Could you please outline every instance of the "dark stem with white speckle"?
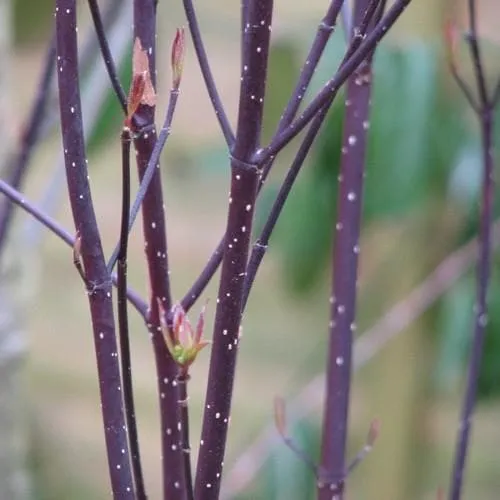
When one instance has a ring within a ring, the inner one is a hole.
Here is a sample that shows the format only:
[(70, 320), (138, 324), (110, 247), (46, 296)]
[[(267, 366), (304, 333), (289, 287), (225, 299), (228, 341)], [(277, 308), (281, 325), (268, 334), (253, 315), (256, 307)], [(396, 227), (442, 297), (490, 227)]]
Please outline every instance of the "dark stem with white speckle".
[(243, 301), (245, 275), (248, 257), (254, 210), (259, 179), (259, 169), (249, 162), (259, 147), (265, 92), (273, 3), (269, 0), (247, 0), (242, 3), (245, 22), (242, 39), (242, 63), (238, 123), (235, 144), (231, 154), (231, 184), (224, 254), (217, 303), (207, 391), (195, 485), (195, 499), (200, 500), (217, 500), (219, 495), (229, 422)]
[(76, 0), (56, 0), (57, 68), (62, 136), (68, 188), (74, 222), (77, 230), (81, 237), (81, 255), (86, 275), (87, 282), (90, 287), (88, 293), (93, 329), (102, 408), (103, 422), (108, 458), (109, 472), (114, 499), (134, 499), (134, 494), (125, 417), (124, 413), (111, 292), (111, 278), (106, 269), (103, 252), (90, 192), (84, 143), (78, 68)]
[[(346, 470), (345, 457), (348, 423), (349, 395), (350, 397), (352, 350), (357, 290), (359, 243), (361, 222), (363, 187), (371, 89), (371, 54), (347, 80), (345, 113), (338, 190), (337, 219), (334, 228), (333, 270), (328, 352), (326, 372), (326, 394), (322, 435), (321, 459), (318, 471), (318, 500), (330, 500), (335, 493), (340, 500), (344, 497), (344, 482)], [(353, 31), (359, 26), (367, 9), (370, 5), (370, 0), (356, 0), (353, 10)]]
[[(185, 500), (185, 480), (183, 454), (180, 446), (181, 434), (178, 425), (180, 420), (179, 391), (177, 383), (178, 367), (172, 358), (165, 343), (161, 329), (157, 299), (161, 300), (165, 311), (170, 311), (172, 304), (171, 300), (165, 218), (160, 170), (156, 168), (142, 204), (143, 231), (151, 294), (151, 299), (148, 324), (152, 339), (157, 372), (161, 425), (163, 497), (170, 500)], [(148, 53), (150, 74), (154, 86), (156, 70), (155, 60), (156, 50), (156, 6), (154, 0), (134, 0), (134, 37), (139, 39), (143, 48)], [(136, 156), (140, 179), (144, 178), (156, 141), (156, 132), (154, 122), (154, 108), (147, 105), (140, 105), (134, 117), (142, 127), (135, 140)]]

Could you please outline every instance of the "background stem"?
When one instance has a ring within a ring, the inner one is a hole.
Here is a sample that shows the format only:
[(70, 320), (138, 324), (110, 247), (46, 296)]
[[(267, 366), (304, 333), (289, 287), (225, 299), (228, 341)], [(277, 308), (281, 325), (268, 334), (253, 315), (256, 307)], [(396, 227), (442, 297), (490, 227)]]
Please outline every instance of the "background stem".
[[(371, 88), (371, 56), (348, 78), (346, 93), (346, 102), (340, 171), (337, 216), (334, 234), (332, 293), (330, 300), (329, 346), (326, 373), (326, 395), (322, 435), (321, 461), (319, 469), (318, 496), (320, 500), (330, 499), (335, 492), (341, 500), (344, 494), (345, 456), (347, 437), (349, 400), (351, 383), (351, 372), (353, 337), (355, 329), (355, 319), (357, 288), (358, 262), (363, 190)], [(365, 12), (370, 5), (370, 0), (356, 0), (353, 13), (353, 29), (357, 28), (362, 21)]]

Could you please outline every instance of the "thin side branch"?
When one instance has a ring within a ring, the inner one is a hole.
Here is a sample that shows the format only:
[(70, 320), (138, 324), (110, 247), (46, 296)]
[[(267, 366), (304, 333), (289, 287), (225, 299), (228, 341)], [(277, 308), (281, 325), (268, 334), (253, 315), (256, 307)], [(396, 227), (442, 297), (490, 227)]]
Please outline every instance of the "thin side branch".
[[(4, 181), (0, 179), (0, 192), (6, 196), (10, 201), (32, 216), (65, 243), (73, 249), (76, 242), (75, 238), (51, 217), (30, 202), (20, 193)], [(147, 311), (147, 305), (141, 297), (133, 289), (127, 288), (127, 294), (128, 300), (135, 308), (142, 318), (146, 319)], [(117, 283), (117, 276), (113, 273), (112, 280), (115, 286)]]
[(195, 9), (192, 0), (183, 0), (184, 8), (194, 46), (204, 81), (216, 115), (227, 144), (230, 149), (234, 144), (234, 135), (216, 86), (214, 78), (209, 64), (207, 55), (203, 41), (198, 22)]
[(127, 269), (128, 247), (128, 221), (130, 202), (130, 132), (129, 128), (124, 128), (121, 135), (122, 151), (122, 205), (120, 237), (120, 247), (118, 258), (117, 305), (119, 332), (120, 358), (123, 384), (123, 395), (131, 455), (132, 470), (137, 500), (147, 500), (145, 489), (141, 461), (137, 427), (135, 405), (133, 392), (132, 373), (129, 334), (127, 302)]

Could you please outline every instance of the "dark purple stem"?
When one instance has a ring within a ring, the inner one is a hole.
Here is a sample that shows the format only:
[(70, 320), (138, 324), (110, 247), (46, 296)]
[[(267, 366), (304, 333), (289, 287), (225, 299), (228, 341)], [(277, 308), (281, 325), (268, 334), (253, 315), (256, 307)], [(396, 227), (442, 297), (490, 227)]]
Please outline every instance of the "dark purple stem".
[[(359, 245), (367, 135), (369, 116), (371, 88), (371, 54), (347, 80), (346, 102), (338, 194), (337, 219), (334, 232), (333, 270), (329, 336), (329, 346), (326, 373), (326, 397), (323, 424), (321, 458), (318, 474), (318, 500), (331, 499), (334, 494), (341, 500), (344, 494), (345, 459), (351, 374), (353, 335), (355, 328), (355, 315), (357, 290)], [(353, 27), (359, 26), (367, 9), (370, 5), (370, 0), (355, 0), (353, 16)]]
[(245, 277), (259, 176), (257, 167), (248, 162), (258, 149), (261, 131), (273, 4), (271, 0), (247, 0), (242, 3), (245, 23), (242, 40), (242, 65), (237, 133), (231, 161), (231, 184), (226, 239), (217, 304), (202, 432), (195, 486), (195, 499), (200, 500), (217, 500), (219, 495), (230, 413), (242, 310)]
[[(161, 423), (163, 490), (163, 499), (174, 500), (184, 500), (186, 490), (183, 457), (181, 446), (181, 430), (177, 427), (181, 417), (178, 403), (179, 397), (179, 390), (176, 380), (179, 370), (168, 350), (162, 335), (157, 299), (161, 300), (165, 311), (170, 311), (172, 304), (171, 300), (165, 218), (160, 170), (156, 167), (142, 204), (143, 230), (151, 293), (151, 300), (148, 327), (151, 334), (156, 364)], [(155, 86), (156, 22), (156, 4), (154, 0), (134, 0), (134, 37), (139, 38), (142, 46), (147, 52), (151, 77)], [(136, 154), (140, 180), (144, 178), (156, 141), (156, 132), (154, 124), (154, 108), (146, 105), (141, 105), (135, 115), (138, 122), (144, 126), (135, 140)]]
[(181, 447), (183, 454), (185, 474), (186, 476), (186, 496), (187, 500), (194, 500), (193, 482), (192, 478), (191, 455), (189, 421), (189, 406), (188, 387), (187, 387), (190, 377), (188, 373), (183, 373), (181, 372), (178, 377), (177, 380), (179, 387), (179, 399), (178, 403), (181, 410)]
[(117, 71), (106, 36), (104, 27), (97, 0), (87, 0), (92, 17), (96, 33), (106, 69), (115, 93), (125, 114), (127, 113), (127, 97), (120, 83)]
[(477, 397), (477, 390), (480, 373), (488, 315), (487, 297), (491, 271), (492, 233), (494, 193), (494, 110), (496, 103), (496, 94), (490, 99), (487, 92), (485, 72), (478, 42), (475, 4), (474, 0), (469, 0), (469, 28), (468, 41), (474, 68), (478, 98), (478, 105), (474, 107), (480, 123), (483, 158), (483, 174), (479, 242), (479, 253), (476, 271), (476, 294), (474, 332), (471, 355), (469, 360), (466, 391), (464, 397), (459, 427), (449, 496), (450, 500), (458, 500), (462, 497), (463, 479), (470, 442), (473, 415)]
[(216, 86), (210, 67), (207, 54), (204, 45), (199, 26), (194, 6), (192, 0), (183, 0), (184, 8), (195, 50), (208, 93), (227, 144), (229, 148), (232, 148), (234, 141), (234, 135)]
[(412, 0), (396, 0), (383, 18), (371, 32), (366, 37), (360, 44), (358, 48), (347, 61), (343, 63), (333, 78), (328, 81), (322, 89), (300, 115), (297, 119), (282, 131), (277, 131), (270, 143), (267, 147), (259, 151), (253, 159), (255, 163), (262, 165), (287, 145), (292, 139), (298, 135), (324, 105), (330, 96), (335, 94), (359, 65), (372, 53), (376, 46), (389, 30)]
[[(26, 124), (21, 137), (19, 147), (12, 166), (8, 175), (8, 182), (14, 189), (19, 190), (21, 186), (29, 164), (34, 148), (40, 138), (40, 132), (45, 119), (47, 107), (47, 103), (51, 95), (50, 88), (55, 75), (56, 49), (55, 36), (53, 36), (47, 51), (41, 76), (37, 88), (36, 96)], [(1, 205), (0, 216), (0, 252), (4, 247), (13, 211), (14, 205), (7, 200)]]
[(118, 500), (134, 498), (125, 416), (124, 415), (111, 292), (111, 278), (107, 271), (90, 192), (84, 143), (78, 71), (76, 0), (56, 0), (57, 67), (62, 136), (69, 194), (75, 226), (81, 237), (81, 254), (88, 284), (92, 287), (88, 291), (94, 336), (104, 429), (113, 497)]
[(130, 202), (130, 132), (129, 128), (124, 128), (121, 135), (122, 153), (122, 206), (120, 234), (120, 248), (118, 256), (117, 289), (117, 311), (119, 330), (120, 357), (123, 385), (123, 395), (131, 455), (131, 459), (136, 498), (140, 500), (146, 500), (147, 496), (145, 490), (140, 454), (133, 389), (127, 304), (127, 269), (128, 247), (128, 221)]
[(477, 396), (477, 388), (481, 365), (486, 326), (488, 321), (487, 294), (491, 271), (491, 235), (493, 215), (494, 182), (493, 133), (493, 109), (487, 108), (480, 113), (483, 154), (483, 181), (481, 215), (479, 239), (479, 256), (477, 264), (477, 285), (474, 334), (467, 376), (467, 386), (464, 398), (456, 447), (449, 500), (460, 500), (462, 494), (463, 478), (469, 445), (473, 414)]
[(243, 305), (244, 310), (259, 267), (267, 250), (270, 237), (272, 233), (292, 188), (303, 164), (318, 133), (329, 108), (330, 104), (329, 102), (317, 115), (313, 121), (303, 141), (278, 193), (265, 224), (260, 235), (255, 242), (253, 246), (247, 269), (247, 274), (245, 280), (245, 287)]
[(291, 123), (295, 116), (306, 93), (328, 41), (335, 28), (339, 13), (345, 0), (332, 0), (327, 11), (318, 28), (316, 35), (301, 71), (297, 84), (278, 125), (278, 134)]
[[(31, 215), (48, 229), (57, 236), (69, 246), (73, 249), (75, 242), (75, 238), (71, 235), (52, 218), (43, 212), (38, 208), (32, 204), (20, 193), (4, 181), (0, 179), (0, 192), (6, 196), (10, 201)], [(146, 304), (136, 292), (128, 288), (127, 293), (128, 300), (142, 317), (146, 319), (147, 308)], [(117, 285), (117, 275), (112, 275), (113, 284)]]

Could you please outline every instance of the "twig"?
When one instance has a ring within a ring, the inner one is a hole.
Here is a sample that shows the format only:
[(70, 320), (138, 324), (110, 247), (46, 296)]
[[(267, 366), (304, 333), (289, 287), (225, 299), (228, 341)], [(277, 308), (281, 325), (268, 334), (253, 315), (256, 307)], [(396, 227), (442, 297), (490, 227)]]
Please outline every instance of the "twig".
[(259, 147), (264, 102), (273, 5), (272, 0), (245, 0), (242, 4), (242, 15), (245, 20), (242, 41), (242, 63), (237, 133), (231, 160), (231, 182), (226, 239), (217, 304), (202, 432), (203, 443), (199, 452), (195, 485), (195, 499), (200, 500), (217, 500), (219, 495), (229, 420), (238, 346), (244, 288), (244, 283), (259, 176), (258, 168), (249, 162)]
[(194, 6), (192, 0), (183, 0), (184, 8), (194, 46), (204, 81), (216, 115), (227, 144), (230, 149), (234, 144), (234, 134), (232, 130), (222, 102), (219, 95), (210, 67), (207, 54), (204, 45), (199, 26)]
[(120, 237), (120, 249), (118, 255), (117, 307), (119, 330), (120, 357), (123, 387), (123, 395), (131, 455), (132, 470), (137, 500), (146, 500), (146, 495), (140, 455), (133, 390), (128, 318), (126, 293), (127, 288), (128, 221), (130, 202), (130, 132), (129, 128), (124, 128), (121, 135), (122, 153), (122, 205)]
[[(487, 297), (491, 271), (492, 238), (494, 191), (494, 113), (496, 104), (495, 95), (490, 100), (486, 84), (485, 69), (481, 57), (478, 36), (476, 14), (476, 4), (474, 0), (468, 0), (469, 20), (469, 29), (467, 37), (475, 75), (478, 100), (475, 110), (480, 124), (482, 147), (483, 173), (479, 241), (479, 252), (476, 271), (476, 295), (474, 328), (471, 353), (468, 366), (466, 390), (464, 396), (459, 426), (449, 496), (450, 500), (459, 500), (462, 495), (463, 479), (469, 446), (473, 415), (477, 397), (477, 390), (480, 373), (488, 315)], [(452, 68), (454, 60), (450, 57)], [(461, 84), (460, 79), (456, 81)]]
[[(32, 204), (20, 193), (4, 181), (0, 179), (0, 192), (25, 211), (31, 215), (51, 232), (57, 236), (70, 247), (74, 248), (76, 239), (52, 218), (46, 214), (37, 207)], [(147, 309), (147, 305), (136, 292), (128, 287), (127, 294), (128, 300), (135, 308), (142, 318), (146, 319)], [(117, 277), (114, 273), (112, 276), (113, 285), (117, 285)]]
[[(25, 175), (34, 149), (40, 138), (42, 126), (45, 120), (47, 108), (47, 104), (50, 98), (50, 90), (55, 74), (56, 50), (55, 35), (53, 35), (50, 42), (45, 58), (42, 73), (37, 88), (37, 93), (24, 130), (21, 136), (19, 146), (12, 166), (8, 175), (8, 181), (10, 185), (17, 190), (19, 190)], [(13, 212), (14, 205), (5, 200), (0, 206), (0, 253), (5, 247), (5, 243), (9, 227)]]
[(121, 382), (119, 369), (111, 292), (111, 279), (107, 272), (89, 187), (86, 164), (79, 86), (78, 65), (76, 0), (56, 0), (56, 21), (59, 95), (62, 135), (65, 158), (68, 188), (75, 226), (81, 237), (81, 253), (87, 279), (93, 285), (88, 294), (92, 320), (100, 390), (104, 432), (106, 440), (110, 478), (114, 499), (134, 499), (126, 425), (121, 394)]
[(127, 112), (127, 100), (126, 95), (120, 83), (117, 71), (106, 36), (97, 0), (87, 0), (92, 17), (103, 58), (110, 80), (116, 95), (122, 108), (125, 113)]
[(268, 247), (269, 240), (291, 190), (306, 158), (323, 122), (329, 108), (329, 102), (318, 114), (312, 123), (282, 184), (274, 202), (268, 217), (260, 234), (253, 246), (247, 269), (243, 305), (243, 310), (245, 310), (250, 292), (256, 277), (257, 272)]

